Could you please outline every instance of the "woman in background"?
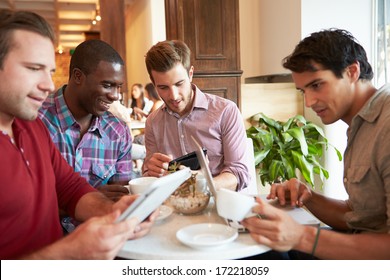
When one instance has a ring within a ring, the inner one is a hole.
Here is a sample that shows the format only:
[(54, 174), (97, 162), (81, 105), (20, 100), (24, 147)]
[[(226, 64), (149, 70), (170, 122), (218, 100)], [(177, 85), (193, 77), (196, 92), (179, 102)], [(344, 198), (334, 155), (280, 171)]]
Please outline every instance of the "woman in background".
[[(148, 115), (156, 110), (162, 105), (164, 104), (157, 92), (153, 84), (149, 83), (145, 85), (145, 95), (149, 100), (153, 102), (153, 105), (149, 113), (149, 114), (142, 113), (142, 117), (148, 117)], [(143, 145), (145, 144), (144, 137), (144, 133), (140, 133), (134, 137), (133, 143)]]
[(158, 109), (163, 103), (154, 86), (152, 83), (149, 83), (145, 85), (145, 96), (154, 103), (153, 104), (153, 105), (149, 113), (149, 114)]
[(153, 102), (146, 98), (144, 92), (144, 88), (142, 84), (136, 83), (137, 84), (133, 84), (131, 92), (131, 100), (130, 107), (133, 109), (132, 114), (135, 119), (141, 119), (146, 116), (145, 115), (149, 114), (150, 111), (153, 106)]

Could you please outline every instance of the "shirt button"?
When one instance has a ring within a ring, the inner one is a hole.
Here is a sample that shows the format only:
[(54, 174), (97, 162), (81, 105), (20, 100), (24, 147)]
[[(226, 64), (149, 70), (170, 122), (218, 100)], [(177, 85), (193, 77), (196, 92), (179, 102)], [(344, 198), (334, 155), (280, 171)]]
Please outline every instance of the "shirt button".
[(20, 149), (21, 153), (24, 153), (24, 149), (22, 148)]
[(31, 165), (30, 164), (28, 160), (26, 162), (27, 166)]
[(181, 138), (184, 138), (184, 135), (181, 135)]

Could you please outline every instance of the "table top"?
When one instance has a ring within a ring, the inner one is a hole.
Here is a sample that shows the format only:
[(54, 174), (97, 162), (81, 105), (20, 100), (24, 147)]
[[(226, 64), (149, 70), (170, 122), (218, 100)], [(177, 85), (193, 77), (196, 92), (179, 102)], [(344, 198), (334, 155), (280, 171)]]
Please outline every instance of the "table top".
[(176, 237), (176, 232), (183, 227), (194, 224), (203, 223), (215, 223), (226, 224), (224, 219), (219, 217), (216, 212), (213, 201), (211, 199), (209, 205), (200, 215), (183, 215), (179, 214), (174, 211), (170, 216), (163, 220), (157, 221), (148, 235), (139, 239), (127, 241), (124, 247), (119, 251), (118, 256), (122, 258), (131, 259), (157, 259), (161, 260), (166, 259), (223, 259), (236, 259), (263, 253), (270, 250), (268, 247), (258, 244), (252, 239), (248, 233), (240, 233), (236, 240), (223, 246), (207, 249), (193, 249), (181, 243)]
[(139, 120), (131, 120), (130, 125), (131, 129), (141, 129), (145, 128), (145, 121)]
[[(225, 245), (206, 249), (194, 249), (183, 244), (176, 238), (176, 232), (186, 226), (201, 223), (213, 223), (226, 224), (225, 220), (217, 215), (212, 198), (208, 207), (200, 215), (182, 215), (174, 212), (164, 220), (156, 221), (149, 234), (142, 238), (134, 240), (127, 241), (124, 246), (119, 252), (117, 256), (121, 258), (130, 259), (140, 259), (145, 260), (149, 259), (168, 260), (178, 259), (182, 260), (195, 259), (238, 259), (264, 253), (270, 250), (267, 246), (261, 245), (255, 242), (248, 233), (240, 233), (237, 239)], [(297, 208), (292, 211), (288, 210), (294, 216), (303, 223), (314, 222), (316, 218), (302, 208)]]

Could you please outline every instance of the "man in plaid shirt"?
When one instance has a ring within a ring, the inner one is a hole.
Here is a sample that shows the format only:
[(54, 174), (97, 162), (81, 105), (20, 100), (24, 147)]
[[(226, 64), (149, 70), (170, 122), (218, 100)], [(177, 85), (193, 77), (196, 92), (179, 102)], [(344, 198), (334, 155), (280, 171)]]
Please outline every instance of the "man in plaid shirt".
[[(131, 178), (132, 170), (132, 160), (131, 156), (132, 138), (128, 126), (108, 111), (110, 104), (118, 99), (125, 78), (124, 63), (119, 54), (108, 44), (100, 40), (90, 40), (82, 43), (76, 48), (70, 63), (69, 82), (54, 93), (48, 96), (39, 113), (40, 117), (47, 127), (51, 135), (53, 141), (69, 164), (86, 179), (92, 185), (112, 200), (116, 201), (122, 196), (128, 194), (128, 189), (124, 187)], [(68, 231), (72, 231), (75, 227), (69, 226)], [(68, 224), (67, 220), (62, 223)]]

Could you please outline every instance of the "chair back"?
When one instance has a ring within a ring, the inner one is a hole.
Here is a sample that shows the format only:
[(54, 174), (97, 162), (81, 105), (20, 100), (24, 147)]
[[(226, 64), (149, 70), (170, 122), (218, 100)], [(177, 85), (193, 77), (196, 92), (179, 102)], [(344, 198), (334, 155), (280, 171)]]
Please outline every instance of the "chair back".
[(252, 195), (257, 195), (259, 194), (257, 185), (257, 181), (256, 177), (257, 177), (255, 165), (254, 154), (253, 142), (251, 138), (247, 138), (247, 147), (245, 157), (246, 155), (246, 162), (250, 165), (248, 166), (249, 170), (250, 180), (248, 186), (240, 192)]

